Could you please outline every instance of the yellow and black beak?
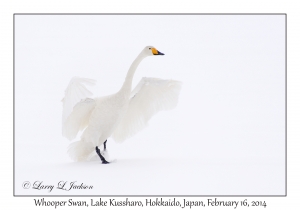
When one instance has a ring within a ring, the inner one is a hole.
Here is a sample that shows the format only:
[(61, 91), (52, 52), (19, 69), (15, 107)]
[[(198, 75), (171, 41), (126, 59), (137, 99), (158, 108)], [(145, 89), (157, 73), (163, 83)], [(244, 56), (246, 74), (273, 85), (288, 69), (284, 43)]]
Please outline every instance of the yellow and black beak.
[(156, 49), (154, 48), (152, 48), (152, 51), (153, 55), (164, 55), (164, 53), (162, 53)]

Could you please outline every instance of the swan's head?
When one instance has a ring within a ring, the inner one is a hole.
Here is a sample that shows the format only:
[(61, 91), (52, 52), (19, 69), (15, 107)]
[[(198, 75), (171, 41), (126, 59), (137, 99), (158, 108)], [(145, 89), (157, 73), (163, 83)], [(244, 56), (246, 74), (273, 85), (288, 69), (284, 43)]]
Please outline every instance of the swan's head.
[(164, 55), (164, 53), (162, 53), (155, 48), (156, 47), (150, 46), (146, 46), (143, 51), (147, 56), (160, 55)]

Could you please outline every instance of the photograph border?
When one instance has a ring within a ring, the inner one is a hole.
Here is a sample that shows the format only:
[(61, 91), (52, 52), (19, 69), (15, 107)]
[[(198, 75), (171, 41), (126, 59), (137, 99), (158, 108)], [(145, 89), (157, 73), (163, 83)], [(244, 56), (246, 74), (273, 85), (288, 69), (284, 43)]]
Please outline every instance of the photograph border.
[[(287, 13), (14, 13), (13, 16), (13, 196), (16, 197), (287, 197)], [(269, 15), (285, 15), (285, 86), (285, 147), (285, 195), (16, 195), (15, 190), (16, 185), (15, 184), (15, 16), (19, 15), (79, 15)]]

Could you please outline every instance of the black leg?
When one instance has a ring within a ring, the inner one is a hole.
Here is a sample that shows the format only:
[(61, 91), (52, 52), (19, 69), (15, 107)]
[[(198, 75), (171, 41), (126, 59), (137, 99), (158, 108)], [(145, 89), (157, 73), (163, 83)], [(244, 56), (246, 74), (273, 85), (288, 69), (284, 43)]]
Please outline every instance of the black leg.
[(105, 152), (106, 148), (107, 139), (104, 143), (104, 150)]
[(97, 145), (95, 149), (96, 149), (96, 152), (100, 158), (102, 162), (102, 164), (108, 164), (109, 162), (105, 160), (105, 159), (101, 154), (99, 149)]

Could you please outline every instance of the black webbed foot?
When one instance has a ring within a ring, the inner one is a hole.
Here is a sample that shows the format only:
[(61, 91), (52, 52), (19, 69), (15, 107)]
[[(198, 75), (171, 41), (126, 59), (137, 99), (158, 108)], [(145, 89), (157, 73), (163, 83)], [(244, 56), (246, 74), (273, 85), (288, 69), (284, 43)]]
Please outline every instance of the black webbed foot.
[(111, 162), (109, 162), (104, 159), (103, 161), (102, 159), (102, 164), (109, 164)]

